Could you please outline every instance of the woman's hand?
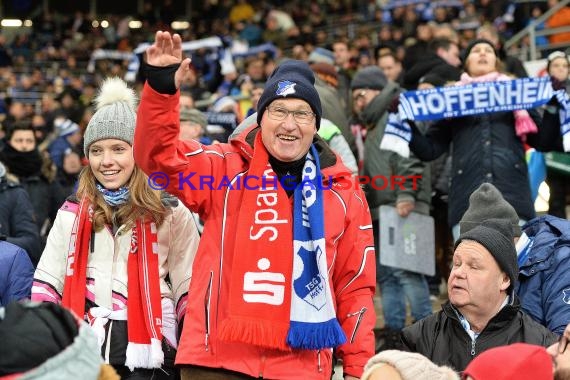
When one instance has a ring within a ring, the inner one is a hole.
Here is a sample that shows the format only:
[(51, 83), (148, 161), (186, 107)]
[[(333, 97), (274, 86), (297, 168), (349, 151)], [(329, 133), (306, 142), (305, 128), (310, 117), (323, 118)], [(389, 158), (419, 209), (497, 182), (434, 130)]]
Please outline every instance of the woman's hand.
[(185, 78), (189, 77), (190, 73), (190, 58), (182, 59), (182, 41), (179, 34), (175, 34), (171, 35), (169, 32), (157, 31), (155, 37), (154, 43), (146, 50), (147, 62), (150, 65), (158, 67), (164, 67), (175, 64), (180, 64), (180, 65), (175, 74), (175, 84), (177, 90)]

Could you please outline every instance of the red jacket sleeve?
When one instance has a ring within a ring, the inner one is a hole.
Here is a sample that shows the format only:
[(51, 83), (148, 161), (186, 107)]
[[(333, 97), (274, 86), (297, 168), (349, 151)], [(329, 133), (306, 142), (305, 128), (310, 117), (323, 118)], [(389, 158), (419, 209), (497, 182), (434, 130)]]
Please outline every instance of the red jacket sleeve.
[(210, 210), (211, 191), (203, 184), (214, 177), (216, 170), (223, 170), (215, 162), (220, 155), (207, 154), (206, 150), (213, 152), (224, 150), (222, 145), (205, 147), (196, 141), (179, 141), (179, 93), (172, 95), (160, 94), (153, 90), (149, 85), (145, 84), (137, 114), (137, 120), (133, 145), (134, 157), (137, 164), (149, 177), (149, 183), (156, 181), (153, 187), (163, 189), (176, 196), (191, 210), (202, 214)]
[(374, 356), (374, 334), (373, 329), (376, 322), (376, 316), (373, 301), (376, 283), (376, 270), (372, 227), (369, 209), (362, 190), (358, 189), (352, 192), (347, 202), (347, 208), (345, 220), (345, 232), (339, 241), (337, 256), (334, 267), (333, 278), (337, 308), (337, 316), (347, 337), (347, 342), (338, 348), (338, 355), (342, 358), (344, 375), (361, 377), (364, 366), (370, 357)]

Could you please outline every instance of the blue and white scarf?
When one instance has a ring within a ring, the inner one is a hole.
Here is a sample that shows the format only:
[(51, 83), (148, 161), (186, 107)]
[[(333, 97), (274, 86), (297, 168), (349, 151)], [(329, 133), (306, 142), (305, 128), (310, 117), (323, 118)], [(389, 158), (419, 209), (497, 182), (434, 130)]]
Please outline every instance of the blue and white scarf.
[(346, 337), (337, 319), (329, 282), (324, 225), (323, 192), (317, 150), (312, 146), (305, 160), (302, 174), (303, 182), (294, 189), (292, 206), (289, 197), (270, 164), (268, 153), (258, 132), (254, 142), (254, 152), (247, 175), (263, 179), (261, 187), (243, 192), (236, 221), (235, 242), (229, 282), (229, 293), (226, 318), (221, 321), (218, 336), (222, 341), (236, 341), (254, 345), (288, 351), (292, 349), (329, 349), (345, 343)]
[(380, 145), (381, 149), (393, 151), (405, 157), (409, 157), (409, 143), (413, 134), (406, 120), (421, 121), (435, 120), (497, 112), (511, 111), (535, 108), (546, 104), (555, 96), (560, 106), (559, 115), (564, 151), (570, 152), (570, 99), (565, 90), (553, 91), (549, 76), (540, 78), (526, 78), (507, 81), (483, 82), (460, 86), (442, 87), (426, 90), (410, 91), (400, 94), (398, 112), (389, 114), (385, 133)]
[(127, 202), (130, 196), (129, 188), (125, 187), (121, 187), (116, 190), (111, 190), (104, 188), (100, 183), (95, 183), (97, 188), (103, 196), (105, 200), (105, 202), (111, 206), (116, 207), (114, 206), (119, 206)]
[(293, 252), (294, 250), (290, 327), (287, 338), (287, 342), (291, 347), (307, 349), (318, 349), (334, 347), (346, 342), (346, 337), (337, 319), (328, 279), (328, 271), (326, 255), (324, 223), (323, 192), (320, 176), (320, 165), (316, 149), (313, 144), (307, 158), (302, 172), (303, 182), (294, 190), (293, 233)]

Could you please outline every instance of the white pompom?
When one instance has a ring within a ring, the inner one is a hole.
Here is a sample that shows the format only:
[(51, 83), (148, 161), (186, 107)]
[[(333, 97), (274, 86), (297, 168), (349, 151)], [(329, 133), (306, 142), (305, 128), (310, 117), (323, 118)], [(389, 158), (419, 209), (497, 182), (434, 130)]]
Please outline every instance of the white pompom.
[(97, 110), (98, 110), (107, 105), (117, 102), (123, 101), (128, 103), (133, 110), (136, 108), (137, 96), (134, 90), (128, 87), (125, 81), (124, 81), (118, 77), (111, 77), (113, 78), (108, 78), (103, 82), (98, 95), (95, 101)]

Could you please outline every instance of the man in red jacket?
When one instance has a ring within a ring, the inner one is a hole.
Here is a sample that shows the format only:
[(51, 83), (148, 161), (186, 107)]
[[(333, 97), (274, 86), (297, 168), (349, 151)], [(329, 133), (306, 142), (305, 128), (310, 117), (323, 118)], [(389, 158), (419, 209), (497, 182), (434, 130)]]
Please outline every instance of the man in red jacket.
[(292, 60), (282, 63), (269, 78), (259, 101), (257, 122), (229, 143), (206, 146), (194, 141), (179, 141), (178, 97), (180, 84), (189, 70), (189, 59), (182, 60), (181, 40), (178, 35), (158, 31), (153, 45), (147, 51), (147, 78), (138, 112), (134, 148), (135, 161), (149, 176), (151, 186), (164, 188), (181, 199), (193, 211), (199, 213), (205, 224), (201, 242), (194, 264), (187, 309), (177, 355), (176, 363), (183, 366), (182, 378), (234, 379), (251, 378), (284, 379), (330, 379), (333, 366), (333, 350), (343, 362), (343, 373), (346, 379), (358, 379), (374, 349), (373, 327), (376, 319), (372, 301), (375, 285), (374, 250), (369, 209), (360, 186), (353, 183), (350, 172), (318, 136), (322, 111), (312, 72), (307, 63)]

